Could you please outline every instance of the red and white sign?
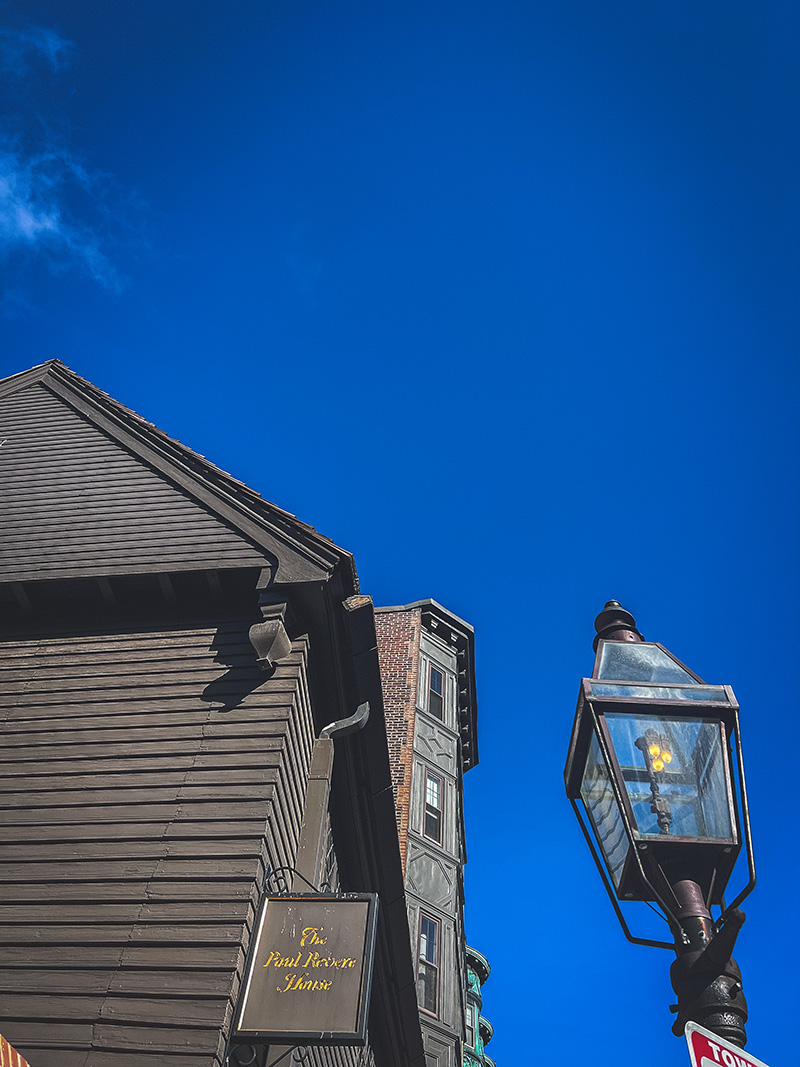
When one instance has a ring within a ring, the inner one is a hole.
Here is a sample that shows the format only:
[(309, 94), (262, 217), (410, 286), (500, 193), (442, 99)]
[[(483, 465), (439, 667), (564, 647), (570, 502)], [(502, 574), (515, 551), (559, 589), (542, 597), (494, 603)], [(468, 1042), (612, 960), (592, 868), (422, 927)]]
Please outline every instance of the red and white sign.
[(744, 1050), (728, 1042), (693, 1022), (687, 1022), (685, 1031), (692, 1067), (768, 1067), (763, 1062)]

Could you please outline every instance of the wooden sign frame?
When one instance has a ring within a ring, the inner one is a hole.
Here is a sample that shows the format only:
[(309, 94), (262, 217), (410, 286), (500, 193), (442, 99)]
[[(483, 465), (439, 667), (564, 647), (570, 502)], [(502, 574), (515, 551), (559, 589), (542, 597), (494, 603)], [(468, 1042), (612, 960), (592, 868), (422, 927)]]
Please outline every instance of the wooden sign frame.
[(266, 896), (262, 902), (250, 946), (231, 1040), (253, 1044), (306, 1045), (366, 1045), (376, 939), (378, 908), (378, 894), (297, 894)]

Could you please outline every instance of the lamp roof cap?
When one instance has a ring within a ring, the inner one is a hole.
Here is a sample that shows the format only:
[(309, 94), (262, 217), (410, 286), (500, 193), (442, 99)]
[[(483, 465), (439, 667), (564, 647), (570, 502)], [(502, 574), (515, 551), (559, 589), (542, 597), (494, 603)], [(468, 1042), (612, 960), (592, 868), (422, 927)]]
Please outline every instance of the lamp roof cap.
[(595, 629), (597, 633), (593, 643), (593, 648), (596, 652), (600, 640), (609, 639), (613, 634), (613, 639), (633, 642), (644, 641), (643, 636), (636, 627), (634, 616), (622, 607), (618, 601), (609, 599), (595, 620)]

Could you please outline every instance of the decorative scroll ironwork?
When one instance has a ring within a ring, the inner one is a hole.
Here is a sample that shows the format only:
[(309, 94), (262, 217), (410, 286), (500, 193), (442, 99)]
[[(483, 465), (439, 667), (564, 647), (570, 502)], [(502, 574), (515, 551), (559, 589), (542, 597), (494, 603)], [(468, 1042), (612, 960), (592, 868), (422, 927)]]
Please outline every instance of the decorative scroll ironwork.
[(321, 888), (313, 884), (293, 867), (288, 865), (272, 868), (268, 867), (265, 874), (264, 887), (266, 895), (290, 895), (293, 891), (293, 880), (297, 877), (315, 893), (324, 892)]
[(315, 893), (334, 893), (338, 890), (331, 885), (329, 879), (324, 880), (319, 887), (311, 882), (295, 868), (287, 865), (274, 868), (267, 867), (264, 880), (264, 894), (275, 896), (290, 895), (298, 890), (293, 888), (293, 878), (298, 878)]

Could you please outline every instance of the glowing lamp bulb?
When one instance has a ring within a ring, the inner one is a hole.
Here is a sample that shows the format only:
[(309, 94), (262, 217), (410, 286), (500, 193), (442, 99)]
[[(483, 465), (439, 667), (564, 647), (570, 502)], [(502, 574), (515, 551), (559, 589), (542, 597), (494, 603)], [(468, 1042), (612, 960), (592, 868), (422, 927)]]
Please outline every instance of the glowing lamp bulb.
[(664, 767), (664, 763), (661, 758), (656, 758), (653, 762), (653, 769), (656, 771), (662, 771)]
[(660, 757), (664, 763), (669, 764), (672, 760), (672, 756), (671, 752), (667, 750), (663, 750)]
[(659, 744), (651, 744), (648, 749), (649, 753), (652, 757), (658, 757), (661, 750)]

